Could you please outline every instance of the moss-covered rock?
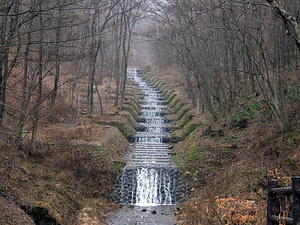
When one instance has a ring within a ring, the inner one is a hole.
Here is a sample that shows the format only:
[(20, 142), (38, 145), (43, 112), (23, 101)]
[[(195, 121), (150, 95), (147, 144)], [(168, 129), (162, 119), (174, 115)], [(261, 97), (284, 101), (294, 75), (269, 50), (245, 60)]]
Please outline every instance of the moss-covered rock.
[(168, 91), (169, 93), (170, 89), (169, 85), (165, 84), (160, 88), (162, 89), (160, 89), (163, 95), (167, 98), (168, 98), (167, 93)]
[(174, 108), (174, 112), (178, 114), (178, 117), (181, 115), (177, 112), (185, 105), (179, 101), (178, 101)]
[(140, 105), (137, 101), (133, 100), (135, 101), (129, 101), (127, 104), (133, 107), (136, 112), (139, 112), (140, 110)]
[(159, 83), (157, 87), (161, 92), (162, 90), (165, 85), (165, 83), (161, 82), (160, 81), (160, 85)]
[(183, 140), (182, 136), (172, 135), (170, 139), (170, 142), (173, 143), (177, 143), (181, 141), (183, 141)]
[(199, 125), (195, 123), (188, 123), (183, 127), (182, 131), (183, 129), (182, 134), (182, 138), (185, 139), (190, 133), (191, 135), (191, 132), (195, 130)]
[(165, 94), (163, 93), (167, 100), (167, 102), (171, 103), (170, 102), (174, 99), (173, 98), (177, 96), (177, 95), (174, 90), (167, 90), (167, 92)]
[(178, 102), (179, 104), (180, 100), (177, 96), (176, 94), (173, 94), (171, 95), (175, 97), (171, 98), (172, 99), (170, 103), (171, 108), (172, 107), (175, 107)]
[(134, 135), (135, 134), (135, 130), (131, 125), (129, 122), (129, 121), (124, 122), (126, 123), (115, 122), (114, 121), (106, 123), (111, 126), (113, 126), (119, 129), (122, 134), (128, 139)]
[(131, 125), (135, 130), (139, 127), (139, 125), (135, 118), (129, 113), (128, 114), (126, 113), (122, 113), (124, 114), (120, 114), (126, 118), (126, 119)]
[(153, 85), (154, 83), (158, 81), (158, 79), (154, 77), (152, 77), (148, 80), (147, 80), (149, 84)]
[(127, 111), (136, 119), (138, 119), (139, 116), (137, 111), (135, 110), (133, 106), (129, 105), (124, 105), (122, 108), (122, 110), (126, 110)]
[(157, 88), (161, 83), (161, 81), (157, 79), (155, 82), (154, 81), (152, 85)]
[[(193, 115), (187, 115), (186, 113), (182, 113), (182, 117), (181, 114), (181, 112), (178, 116), (178, 118), (180, 118), (179, 125), (180, 128), (182, 129), (193, 117)], [(180, 117), (181, 116), (181, 119)]]

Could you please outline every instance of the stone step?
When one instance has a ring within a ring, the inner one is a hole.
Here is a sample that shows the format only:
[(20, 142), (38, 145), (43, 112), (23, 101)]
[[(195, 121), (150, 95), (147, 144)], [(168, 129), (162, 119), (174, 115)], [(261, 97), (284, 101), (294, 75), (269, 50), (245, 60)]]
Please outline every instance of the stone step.
[(157, 158), (166, 159), (170, 159), (170, 155), (166, 154), (152, 154), (142, 153), (144, 154), (140, 153), (133, 153), (127, 156), (124, 156), (129, 159), (130, 158)]
[(158, 109), (158, 106), (155, 110), (154, 106), (153, 109), (142, 109), (139, 113), (138, 112), (139, 116), (143, 116), (145, 114), (151, 114), (151, 116), (163, 116), (167, 115), (167, 111), (166, 110)]
[(128, 148), (133, 152), (150, 152), (148, 153), (153, 152), (160, 152), (158, 153), (165, 152), (170, 152), (170, 150), (166, 148), (147, 148), (137, 147), (135, 148)]
[(137, 154), (133, 154), (131, 155), (125, 156), (126, 159), (150, 159), (148, 160), (152, 159), (150, 160), (154, 159), (167, 160), (171, 160), (170, 155), (166, 154), (167, 155), (145, 155)]
[(151, 119), (147, 119), (146, 121), (146, 119), (141, 123), (140, 124), (142, 127), (147, 128), (152, 128), (159, 127), (157, 128), (163, 127), (161, 128), (168, 127), (169, 127), (169, 123), (167, 123), (164, 119), (160, 118), (162, 119), (153, 120), (152, 122), (156, 122), (157, 123), (148, 124), (148, 126), (146, 122)]
[[(147, 101), (151, 102), (153, 98), (153, 97), (150, 98), (149, 96), (145, 96), (143, 103), (144, 101), (147, 102), (145, 101), (149, 102)], [(161, 101), (165, 101), (165, 97), (161, 96), (157, 97), (155, 97), (156, 100)], [(167, 105), (167, 102), (166, 103)]]
[(169, 160), (169, 161), (153, 160), (149, 161), (151, 160), (127, 160), (127, 164), (130, 164), (141, 165), (141, 167), (145, 167), (150, 164), (153, 165), (155, 165), (160, 166), (174, 163), (173, 161)]
[(156, 90), (150, 87), (140, 87), (140, 91), (145, 92), (148, 94), (154, 94), (161, 95), (162, 97), (162, 93), (158, 90)]
[[(157, 157), (166, 158), (170, 158), (170, 155), (167, 153), (164, 154), (164, 152), (160, 153), (153, 153), (145, 152), (141, 151), (143, 152), (133, 152), (129, 155), (131, 155), (136, 158), (137, 157), (146, 157), (150, 158)], [(127, 158), (128, 158), (132, 157), (128, 155)]]
[(156, 162), (165, 163), (170, 163), (171, 161), (170, 159), (162, 158), (155, 158), (151, 157), (153, 158), (147, 157), (149, 158), (145, 157), (143, 158), (139, 157), (135, 157), (137, 158), (125, 158), (127, 162), (132, 162), (130, 163), (135, 162), (133, 163), (141, 162), (148, 163), (148, 162), (152, 163)]
[(140, 137), (135, 137), (137, 138), (129, 138), (128, 140), (131, 142), (136, 142), (141, 144), (145, 144), (162, 143), (169, 143), (170, 141), (170, 137), (143, 137), (144, 138)]
[(128, 162), (128, 165), (127, 163), (126, 167), (131, 168), (141, 168), (145, 167), (150, 168), (157, 168), (155, 169), (164, 168), (176, 168), (176, 166), (173, 162), (167, 163), (157, 163), (159, 162), (149, 163), (150, 162), (146, 163), (142, 162), (132, 163)]
[(158, 100), (154, 99), (156, 100), (150, 100), (142, 102), (140, 104), (141, 107), (156, 106), (166, 106), (164, 107), (168, 108), (167, 104), (168, 104), (166, 101), (157, 99)]
[(132, 143), (131, 145), (130, 143), (130, 148), (140, 148), (153, 149), (157, 149), (168, 148), (169, 145), (165, 143), (156, 143), (150, 144), (136, 143)]
[(148, 105), (144, 104), (146, 105), (141, 105), (141, 111), (157, 110), (162, 111), (162, 110), (166, 110), (168, 107), (160, 105), (154, 105), (146, 104)]
[(129, 149), (133, 151), (131, 152), (150, 152), (148, 153), (153, 152), (160, 152), (158, 153), (165, 152), (171, 152), (169, 149), (165, 148), (131, 148)]
[(151, 121), (151, 124), (148, 125), (154, 126), (152, 125), (162, 124), (166, 124), (166, 125), (171, 122), (171, 120), (165, 119), (162, 117), (155, 117), (157, 118), (149, 117), (139, 117), (137, 120), (137, 122), (142, 123), (146, 123)]
[(153, 151), (158, 150), (156, 151), (169, 150), (167, 146), (152, 146), (149, 144), (150, 145), (145, 145), (141, 143), (140, 145), (132, 146), (129, 147), (130, 150), (136, 149), (137, 150), (143, 150), (147, 151), (145, 150)]
[(144, 161), (153, 162), (167, 162), (171, 161), (170, 157), (164, 156), (166, 157), (160, 157), (162, 156), (158, 157), (144, 156), (139, 155), (139, 156), (134, 157), (134, 156), (127, 157), (125, 158), (129, 161), (146, 162)]
[(165, 121), (165, 119), (163, 117), (159, 116), (143, 116), (141, 117), (145, 119), (148, 120), (146, 119), (151, 120), (161, 120)]
[[(151, 151), (152, 150), (158, 150), (156, 151), (161, 150), (159, 151), (164, 150), (168, 150), (168, 146), (167, 144), (165, 145), (159, 145), (155, 146), (155, 144), (151, 144), (147, 145), (144, 144), (135, 143), (133, 143), (137, 145), (130, 145), (129, 149), (143, 150), (147, 150)], [(165, 143), (160, 143), (163, 144)]]
[(141, 168), (144, 167), (165, 167), (165, 168), (172, 164), (172, 162), (163, 162), (151, 161), (153, 162), (148, 161), (144, 161), (140, 162), (136, 161), (137, 162), (131, 161), (133, 162), (129, 161), (126, 163), (133, 165), (134, 165)]
[(151, 150), (146, 150), (142, 149), (140, 150), (133, 150), (129, 153), (134, 154), (142, 154), (147, 155), (145, 154), (149, 155), (147, 154), (152, 155), (168, 155), (172, 152), (165, 150), (155, 150), (157, 151)]
[(167, 132), (136, 132), (135, 138), (136, 137), (168, 137), (171, 135)]
[(164, 112), (141, 112), (137, 114), (142, 117), (159, 117), (163, 118), (163, 116), (164, 116), (168, 113)]
[(171, 160), (169, 155), (161, 156), (163, 155), (146, 155), (148, 156), (144, 155), (132, 155), (124, 158), (127, 158), (125, 159), (132, 160), (140, 160), (138, 159), (145, 160), (155, 160), (157, 159), (159, 161), (163, 161), (161, 160), (167, 161)]

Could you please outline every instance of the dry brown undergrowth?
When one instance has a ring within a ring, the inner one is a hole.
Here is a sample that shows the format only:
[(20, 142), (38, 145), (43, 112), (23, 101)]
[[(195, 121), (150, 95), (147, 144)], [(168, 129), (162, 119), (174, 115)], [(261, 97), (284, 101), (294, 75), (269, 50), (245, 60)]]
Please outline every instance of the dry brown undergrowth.
[[(187, 170), (185, 174), (192, 179), (194, 187), (192, 196), (184, 203), (179, 206), (178, 217), (179, 224), (190, 225), (196, 224), (200, 225), (251, 224), (260, 225), (266, 223), (267, 185), (268, 179), (278, 178), (283, 186), (289, 186), (291, 176), (296, 174), (300, 165), (299, 148), (300, 139), (299, 134), (299, 119), (296, 112), (292, 114), (295, 118), (292, 119), (292, 130), (284, 135), (278, 133), (278, 128), (267, 107), (263, 102), (262, 96), (258, 96), (253, 100), (261, 102), (262, 108), (258, 112), (256, 117), (248, 122), (247, 127), (243, 129), (232, 128), (229, 123), (221, 119), (215, 123), (210, 117), (202, 118), (202, 114), (195, 114), (196, 110), (191, 111), (197, 117), (192, 121), (200, 121), (200, 125), (185, 142), (176, 144), (177, 148), (177, 157), (182, 167)], [(187, 92), (182, 84), (181, 76), (175, 68), (165, 70), (157, 69), (155, 76), (173, 88), (176, 88), (176, 92), (184, 102), (188, 102)], [(217, 136), (203, 135), (209, 124), (215, 130), (222, 129), (225, 136)], [(222, 152), (231, 154), (222, 155)], [(215, 157), (218, 155), (224, 158)]]

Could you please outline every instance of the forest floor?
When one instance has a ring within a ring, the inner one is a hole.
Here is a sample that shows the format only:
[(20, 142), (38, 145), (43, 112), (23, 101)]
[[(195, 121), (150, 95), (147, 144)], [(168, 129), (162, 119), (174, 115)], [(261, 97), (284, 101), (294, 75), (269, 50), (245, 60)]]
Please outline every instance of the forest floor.
[[(187, 115), (192, 115), (193, 119), (184, 128), (173, 131), (172, 135), (181, 138), (175, 145), (173, 159), (191, 183), (192, 191), (186, 202), (178, 206), (178, 223), (186, 225), (191, 224), (201, 224), (205, 225), (214, 224), (266, 224), (267, 188), (268, 180), (275, 178), (279, 179), (281, 186), (291, 186), (291, 176), (300, 176), (300, 122), (299, 103), (297, 108), (289, 106), (290, 111), (291, 129), (285, 133), (281, 133), (266, 103), (258, 92), (254, 93), (246, 99), (241, 99), (228, 115), (220, 116), (216, 122), (208, 113), (201, 112), (201, 108), (193, 107), (188, 97), (188, 91), (184, 88), (182, 76), (173, 68), (163, 70), (159, 68), (152, 68), (151, 74), (174, 90), (183, 105), (182, 109), (187, 109)], [(180, 123), (176, 118), (175, 107), (172, 107), (169, 118), (174, 120), (171, 125), (178, 128)], [(187, 129), (191, 128), (194, 123), (195, 129), (187, 136), (182, 139)]]

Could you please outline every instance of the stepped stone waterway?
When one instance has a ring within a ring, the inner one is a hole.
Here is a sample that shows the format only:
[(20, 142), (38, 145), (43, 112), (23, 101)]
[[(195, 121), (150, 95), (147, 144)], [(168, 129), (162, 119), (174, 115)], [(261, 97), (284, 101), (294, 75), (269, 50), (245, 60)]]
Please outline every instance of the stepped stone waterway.
[(141, 104), (140, 119), (140, 124), (141, 128), (131, 140), (130, 149), (125, 157), (126, 161), (126, 165), (123, 169), (117, 184), (114, 188), (112, 196), (113, 201), (122, 205), (122, 209), (107, 220), (107, 224), (123, 225), (128, 224), (176, 224), (173, 208), (176, 203), (183, 200), (183, 195), (187, 190), (186, 186), (177, 167), (173, 161), (169, 143), (170, 136), (168, 122), (164, 117), (167, 113), (167, 103), (160, 91), (148, 84), (141, 75), (141, 71), (135, 70), (128, 70), (128, 78), (132, 80), (144, 94), (144, 98)]

